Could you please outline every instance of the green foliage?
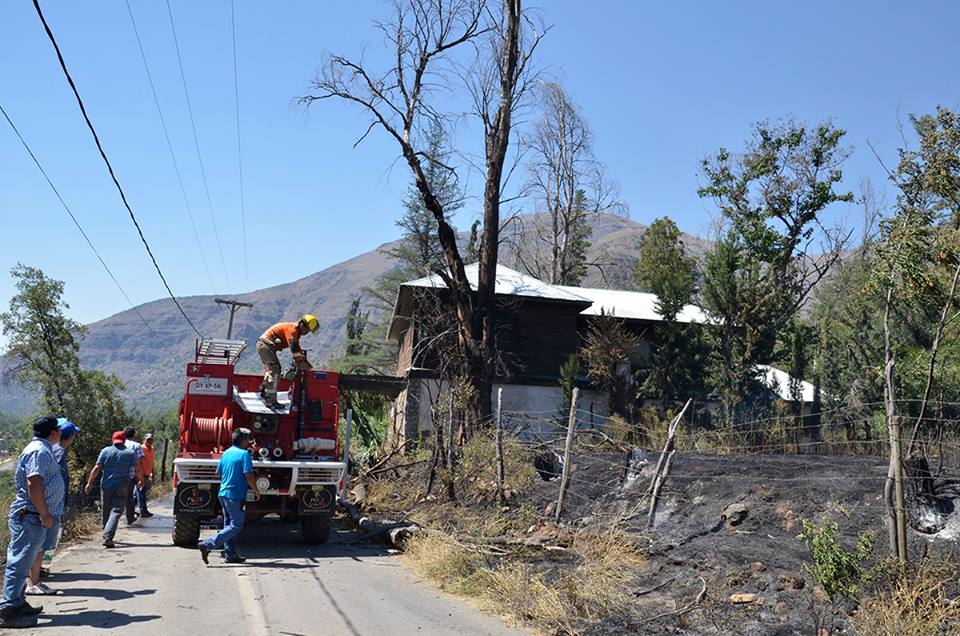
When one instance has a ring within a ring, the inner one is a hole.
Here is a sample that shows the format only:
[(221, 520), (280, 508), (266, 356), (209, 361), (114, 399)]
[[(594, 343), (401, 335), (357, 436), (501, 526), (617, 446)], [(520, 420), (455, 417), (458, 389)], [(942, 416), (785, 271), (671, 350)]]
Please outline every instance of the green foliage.
[(18, 292), (11, 298), (9, 311), (0, 314), (0, 326), (8, 341), (7, 355), (16, 361), (12, 371), (18, 381), (38, 391), (46, 411), (64, 412), (67, 385), (79, 364), (79, 342), (85, 334), (85, 328), (64, 314), (69, 307), (63, 299), (64, 282), (48, 278), (40, 269), (18, 264), (10, 270)]
[(10, 310), (0, 315), (0, 324), (9, 340), (8, 354), (14, 361), (15, 376), (36, 393), (45, 409), (59, 416), (66, 417), (78, 424), (82, 430), (70, 453), (77, 474), (91, 468), (100, 449), (109, 443), (111, 432), (136, 423), (122, 400), (123, 385), (116, 377), (97, 370), (81, 369), (78, 353), (80, 340), (85, 332), (84, 328), (65, 314), (68, 307), (62, 299), (65, 284), (45, 276), (39, 269), (18, 265), (10, 272), (16, 281), (17, 293), (10, 301)]
[(791, 122), (776, 124), (757, 124), (742, 153), (735, 155), (724, 148), (700, 164), (707, 184), (698, 191), (701, 197), (713, 198), (724, 222), (723, 232), (705, 263), (703, 294), (704, 306), (719, 323), (710, 330), (712, 345), (711, 383), (721, 399), (728, 422), (733, 419), (735, 406), (750, 400), (757, 365), (771, 362), (778, 337), (794, 318), (816, 281), (820, 280), (831, 260), (821, 257), (819, 267), (805, 253), (816, 232), (827, 243), (818, 247), (836, 254), (840, 244), (836, 234), (825, 231), (821, 216), (833, 203), (852, 201), (853, 194), (835, 190), (842, 179), (841, 167), (849, 152), (841, 143), (845, 133), (828, 122), (810, 128)]
[(641, 290), (657, 294), (656, 310), (666, 321), (657, 325), (648, 338), (651, 346), (651, 369), (641, 388), (641, 394), (663, 400), (670, 400), (686, 396), (703, 394), (704, 347), (700, 327), (676, 322), (675, 318), (694, 297), (698, 276), (696, 260), (686, 254), (680, 230), (667, 216), (654, 221), (644, 233), (640, 241), (639, 258), (635, 272), (635, 281)]
[(796, 537), (810, 550), (813, 564), (804, 564), (804, 571), (823, 587), (831, 600), (836, 600), (842, 597), (856, 600), (860, 594), (860, 586), (870, 580), (870, 572), (865, 566), (865, 562), (871, 555), (875, 542), (875, 534), (868, 531), (860, 531), (857, 536), (855, 547), (850, 552), (840, 544), (840, 531), (837, 522), (825, 518), (820, 525), (806, 519), (802, 520), (804, 531)]
[(561, 402), (559, 406), (559, 410), (561, 417), (568, 416), (574, 389), (577, 385), (578, 378), (581, 373), (581, 369), (579, 361), (576, 354), (571, 354), (569, 358), (561, 365), (559, 372), (559, 382), (561, 393)]
[(642, 235), (639, 248), (639, 260), (636, 266), (635, 279), (639, 290), (656, 294), (657, 298), (656, 310), (666, 321), (672, 321), (687, 303), (691, 302), (695, 292), (698, 275), (695, 259), (686, 255), (681, 233), (675, 223), (669, 217), (657, 218)]

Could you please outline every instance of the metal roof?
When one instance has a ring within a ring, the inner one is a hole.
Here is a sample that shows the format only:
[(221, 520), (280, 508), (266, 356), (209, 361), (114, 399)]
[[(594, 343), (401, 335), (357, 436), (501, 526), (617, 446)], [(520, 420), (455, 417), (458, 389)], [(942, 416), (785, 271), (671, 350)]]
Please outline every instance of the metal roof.
[[(761, 382), (778, 395), (780, 399), (787, 401), (792, 401), (790, 386), (791, 376), (786, 372), (778, 368), (767, 365), (757, 365), (757, 369)], [(814, 386), (810, 383), (800, 379), (800, 387), (801, 401), (807, 403), (813, 402), (814, 396)]]
[[(586, 298), (576, 293), (575, 288), (552, 285), (530, 276), (498, 264), (497, 269), (495, 292), (497, 294), (562, 301), (587, 302)], [(439, 275), (435, 275), (404, 283), (403, 286), (445, 288), (446, 284)], [(472, 289), (476, 291), (478, 284), (479, 263), (465, 266), (465, 273)]]
[[(600, 315), (601, 311), (619, 318), (631, 320), (664, 321), (663, 317), (656, 311), (657, 295), (650, 293), (593, 288), (587, 288), (556, 286), (562, 289), (574, 293), (589, 300), (594, 304), (580, 313), (584, 315)], [(678, 314), (674, 322), (687, 323), (709, 323), (708, 317), (705, 312), (699, 307), (687, 304)]]

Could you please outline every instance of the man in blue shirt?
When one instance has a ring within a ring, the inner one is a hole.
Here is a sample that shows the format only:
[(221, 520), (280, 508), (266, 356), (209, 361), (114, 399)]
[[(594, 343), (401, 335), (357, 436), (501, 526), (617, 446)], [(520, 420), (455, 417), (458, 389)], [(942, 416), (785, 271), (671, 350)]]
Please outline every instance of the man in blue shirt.
[[(60, 532), (61, 518), (57, 518), (53, 526), (47, 529), (45, 538), (42, 548), (37, 554), (29, 576), (29, 584), (26, 589), (26, 595), (56, 595), (58, 591), (48, 587), (45, 583), (40, 581), (41, 571), (44, 553), (55, 550), (60, 538)], [(66, 450), (72, 445), (80, 431), (80, 427), (63, 417), (57, 419), (61, 435), (59, 442), (52, 445), (52, 452), (57, 462), (65, 485), (64, 494), (64, 515), (67, 507), (70, 485), (70, 477)]]
[(47, 415), (36, 419), (33, 424), (34, 438), (25, 448), (19, 458), (15, 474), (16, 496), (10, 507), (8, 522), (10, 538), (8, 545), (3, 587), (3, 599), (0, 605), (0, 628), (21, 628), (34, 626), (43, 607), (32, 607), (26, 601), (24, 595), (27, 579), (32, 565), (45, 540), (47, 528), (52, 527), (63, 511), (65, 485), (52, 451), (52, 445), (60, 440), (60, 431), (57, 418)]
[(114, 539), (120, 517), (125, 509), (128, 489), (130, 484), (129, 472), (133, 469), (138, 481), (142, 479), (138, 458), (135, 451), (125, 447), (126, 436), (124, 431), (115, 431), (112, 436), (113, 444), (102, 449), (85, 487), (85, 491), (88, 495), (92, 490), (94, 481), (102, 471), (101, 486), (101, 507), (103, 531), (103, 547), (115, 548)]
[(212, 550), (223, 547), (227, 563), (241, 563), (246, 560), (237, 553), (234, 540), (241, 531), (245, 523), (244, 504), (248, 487), (252, 490), (256, 501), (261, 497), (256, 485), (251, 457), (247, 449), (250, 444), (252, 435), (250, 429), (238, 428), (233, 431), (232, 436), (233, 446), (222, 454), (217, 470), (221, 477), (221, 486), (219, 492), (219, 499), (223, 513), (224, 521), (223, 528), (215, 535), (197, 544), (203, 561), (207, 565), (209, 554)]

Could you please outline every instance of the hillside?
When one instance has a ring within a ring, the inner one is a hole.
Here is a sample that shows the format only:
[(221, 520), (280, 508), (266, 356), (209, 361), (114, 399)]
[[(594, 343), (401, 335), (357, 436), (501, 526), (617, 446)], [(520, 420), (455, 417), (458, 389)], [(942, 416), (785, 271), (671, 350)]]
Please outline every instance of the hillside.
[[(88, 325), (89, 332), (81, 347), (81, 358), (84, 366), (115, 374), (125, 382), (130, 400), (138, 404), (169, 404), (176, 400), (182, 390), (183, 365), (193, 357), (195, 335), (176, 313), (171, 300), (163, 299), (141, 305), (137, 308), (154, 330), (148, 332), (133, 310), (124, 311)], [(239, 300), (253, 303), (253, 308), (240, 310), (235, 319), (234, 335), (253, 343), (265, 327), (277, 321), (294, 319), (303, 311), (313, 311), (320, 321), (320, 331), (308, 340), (313, 360), (322, 362), (336, 356), (345, 334), (346, 315), (353, 299), (393, 264), (381, 251), (394, 244), (387, 244), (296, 281), (235, 296)], [(602, 216), (595, 221), (588, 260), (599, 265), (590, 269), (584, 285), (625, 289), (632, 289), (632, 272), (645, 226), (622, 217)], [(204, 334), (225, 334), (228, 310), (212, 301), (214, 296), (180, 297), (181, 304)], [(520, 269), (515, 245), (529, 245), (540, 216), (520, 216), (503, 248), (501, 263)], [(0, 385), (0, 412), (19, 413), (32, 409), (31, 396), (20, 386)], [(701, 257), (710, 242), (688, 235), (685, 239), (691, 253)], [(251, 351), (243, 356), (243, 366), (252, 371), (261, 367), (256, 355)]]

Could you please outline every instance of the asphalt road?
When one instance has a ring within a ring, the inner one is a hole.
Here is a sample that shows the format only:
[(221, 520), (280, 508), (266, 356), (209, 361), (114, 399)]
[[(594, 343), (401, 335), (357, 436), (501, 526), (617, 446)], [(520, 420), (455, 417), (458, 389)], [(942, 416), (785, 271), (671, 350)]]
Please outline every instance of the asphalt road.
[(249, 561), (236, 565), (223, 564), (216, 553), (211, 554), (209, 567), (203, 565), (197, 550), (174, 547), (170, 541), (171, 512), (169, 499), (153, 504), (155, 516), (127, 527), (122, 523), (116, 539), (118, 548), (106, 551), (95, 539), (63, 550), (53, 562), (47, 583), (63, 593), (49, 597), (30, 597), (31, 603), (41, 602), (46, 606), (37, 628), (20, 633), (56, 635), (101, 633), (108, 628), (112, 634), (165, 634), (375, 636), (417, 634), (426, 636), (455, 635), (521, 636), (525, 634), (420, 580), (405, 568), (398, 557), (376, 547), (358, 542), (351, 532), (340, 529), (326, 546), (305, 546), (299, 541), (298, 526), (266, 521), (246, 527), (239, 549)]

